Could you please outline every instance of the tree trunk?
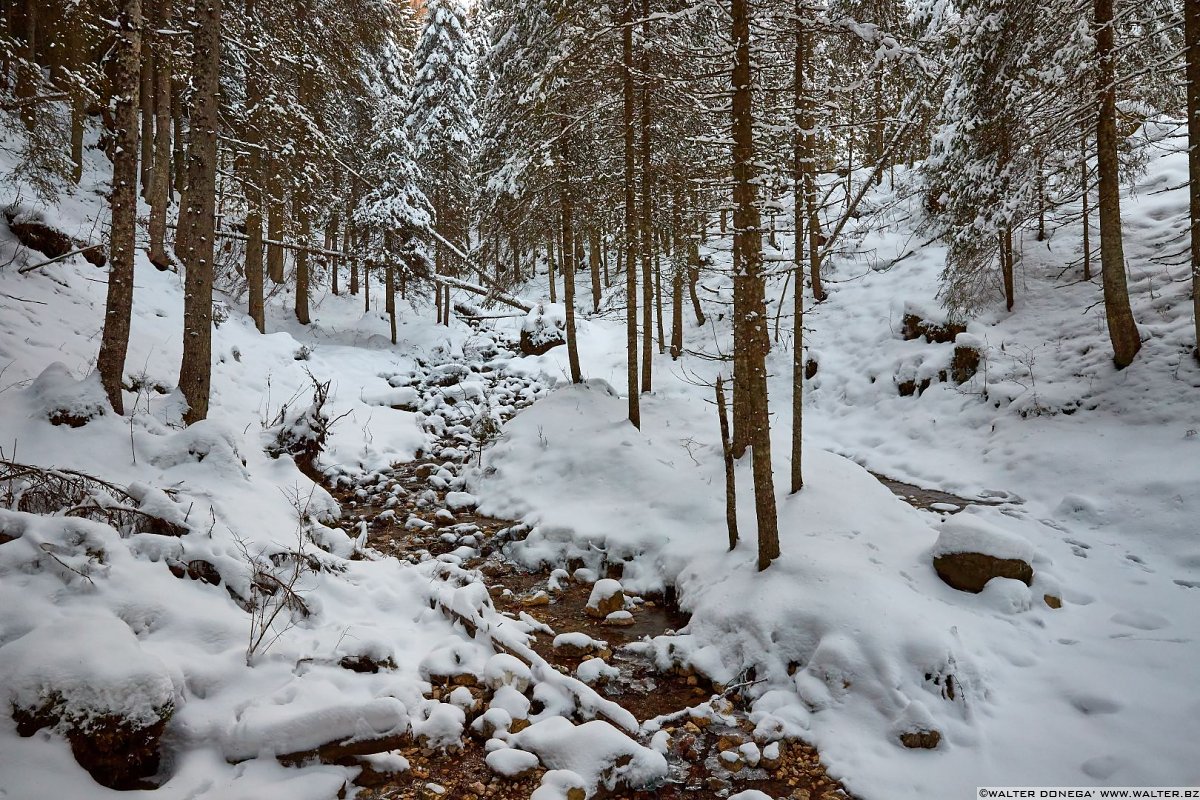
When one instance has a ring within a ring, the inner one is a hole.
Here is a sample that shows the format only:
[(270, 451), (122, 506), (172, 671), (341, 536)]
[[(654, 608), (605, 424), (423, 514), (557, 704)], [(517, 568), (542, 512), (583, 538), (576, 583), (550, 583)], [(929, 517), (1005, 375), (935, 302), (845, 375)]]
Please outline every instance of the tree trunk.
[(722, 376), (718, 375), (715, 387), (724, 465), (725, 477), (726, 516), (729, 551), (733, 551), (736, 547), (739, 538), (737, 520), (735, 460), (733, 456), (723, 380)]
[[(297, 321), (304, 326), (311, 323), (309, 304), (310, 272), (309, 253), (304, 249), (295, 251), (294, 261), (295, 269), (295, 301), (294, 308)], [(306, 187), (295, 191), (293, 198), (295, 216), (299, 225), (300, 241), (307, 249), (311, 232), (310, 213), (308, 207), (308, 191)]]
[(1006, 227), (1001, 233), (1000, 254), (1003, 284), (1005, 294), (1006, 308), (1009, 312), (1013, 311), (1015, 302), (1014, 258), (1012, 233), (1011, 228)]
[[(332, 216), (327, 231), (327, 250), (337, 250), (341, 223), (339, 214), (335, 212)], [(331, 289), (332, 294), (337, 297), (340, 293), (339, 276), (339, 256), (328, 256), (329, 262)]]
[(171, 101), (172, 125), (173, 132), (172, 141), (172, 165), (171, 170), (172, 192), (182, 195), (186, 178), (186, 136), (185, 117), (183, 103), (183, 92), (185, 80), (173, 69), (172, 76)]
[(755, 164), (754, 119), (750, 54), (750, 26), (748, 0), (730, 0), (734, 54), (732, 77), (732, 115), (735, 261), (734, 266), (734, 293), (743, 297), (740, 314), (734, 320), (735, 350), (743, 353), (744, 373), (736, 378), (744, 387), (741, 395), (749, 410), (749, 442), (753, 451), (753, 471), (758, 537), (758, 569), (765, 570), (780, 553), (772, 468), (766, 365), (765, 361), (769, 346), (762, 257), (761, 222), (757, 205), (757, 172)]
[(683, 326), (683, 286), (684, 282), (683, 269), (680, 261), (677, 257), (674, 262), (674, 267), (672, 277), (672, 312), (670, 353), (673, 360), (677, 360), (682, 356), (684, 339)]
[(1193, 354), (1200, 362), (1200, 0), (1184, 0), (1185, 24), (1186, 70), (1189, 154), (1191, 249), (1193, 306), (1197, 344)]
[[(19, 9), (23, 5), (24, 36), (17, 40), (17, 55), (24, 63), (18, 62), (16, 66), (17, 71), (15, 95), (18, 100), (33, 98), (36, 94), (40, 77), (40, 71), (37, 65), (39, 26), (39, 2), (18, 4)], [(21, 106), (19, 115), (28, 130), (32, 131), (37, 123), (37, 103), (28, 103)]]
[(635, 171), (634, 120), (635, 95), (632, 28), (633, 22), (633, 0), (624, 0), (622, 10), (623, 85), (624, 179), (624, 257), (626, 272), (627, 383), (628, 403), (628, 418), (635, 427), (640, 428), (639, 373), (637, 343), (637, 277), (634, 262), (637, 252), (636, 179)]
[[(350, 295), (357, 296), (359, 289), (359, 258), (357, 253), (348, 256), (350, 270), (348, 291)], [(344, 250), (349, 251), (351, 247), (355, 246), (359, 240), (360, 236), (358, 229), (348, 223), (346, 230), (347, 242)]]
[(688, 281), (690, 297), (697, 325), (702, 327), (707, 320), (702, 308), (697, 289), (700, 271), (699, 243), (691, 239), (688, 244)]
[(263, 200), (262, 182), (264, 177), (262, 168), (263, 158), (261, 150), (252, 149), (246, 160), (248, 165), (245, 186), (247, 209), (245, 221), (248, 239), (246, 243), (245, 274), (248, 286), (248, 312), (260, 333), (265, 333), (265, 310), (263, 260), (264, 251), (262, 210)]
[(554, 236), (549, 236), (547, 243), (547, 267), (549, 294), (550, 303), (557, 303), (556, 276), (556, 262)]
[[(283, 242), (285, 229), (283, 188), (277, 172), (280, 167), (276, 162), (266, 164), (269, 175), (266, 183), (268, 191), (267, 206), (267, 232), (269, 240)], [(267, 250), (267, 263), (269, 279), (277, 286), (285, 282), (285, 250), (278, 245), (268, 245)]]
[[(818, 216), (815, 167), (815, 129), (814, 98), (806, 82), (799, 94), (799, 135), (801, 178), (807, 224), (807, 237), (810, 279), (814, 300), (819, 303), (827, 298), (821, 278), (821, 236)], [(797, 12), (797, 39), (799, 80), (806, 79), (814, 54), (812, 20), (801, 20)], [(802, 291), (802, 282), (797, 284), (797, 290)], [(804, 12), (811, 13), (812, 9), (805, 7)]]
[(154, 167), (155, 153), (154, 145), (156, 114), (154, 104), (156, 88), (154, 73), (156, 63), (152, 47), (144, 47), (140, 65), (140, 120), (141, 124), (139, 178), (142, 196), (149, 200)]
[(654, 263), (655, 299), (655, 318), (659, 354), (666, 353), (666, 342), (664, 326), (664, 309), (662, 275), (662, 252), (661, 248), (655, 252)]
[[(83, 92), (80, 88), (72, 83), (70, 94), (71, 113), (70, 158), (72, 166), (71, 179), (74, 184), (78, 185), (82, 179), (84, 128), (86, 117)], [(66, 57), (76, 69), (82, 68), (87, 62), (87, 44), (81, 16), (82, 9), (76, 8), (74, 12), (76, 18), (66, 19)]]
[(560, 140), (561, 152), (560, 168), (562, 169), (560, 195), (560, 205), (562, 229), (562, 242), (565, 314), (566, 318), (566, 341), (571, 379), (573, 383), (582, 383), (576, 335), (575, 312), (575, 274), (577, 265), (575, 261), (576, 246), (573, 222), (573, 202), (569, 168), (569, 156), (567, 139), (563, 136)]
[(1092, 256), (1090, 238), (1089, 180), (1087, 158), (1087, 127), (1085, 122), (1081, 139), (1081, 155), (1080, 164), (1081, 178), (1083, 259), (1083, 280), (1088, 281), (1092, 280), (1091, 264)]
[[(802, 435), (804, 371), (803, 332), (804, 270), (803, 248), (805, 223), (805, 177), (810, 164), (804, 125), (806, 121), (808, 64), (807, 33), (808, 21), (802, 17), (801, 0), (795, 0), (795, 32), (793, 118), (795, 129), (793, 136), (793, 272), (794, 282), (793, 315), (792, 416), (790, 491), (794, 494), (803, 488), (802, 462)], [(877, 136), (882, 138), (882, 120), (877, 120)]]
[(649, 54), (650, 27), (649, 22), (649, 0), (641, 0), (642, 30), (640, 69), (643, 76), (641, 90), (641, 131), (640, 148), (642, 191), (640, 201), (641, 227), (642, 311), (642, 360), (641, 391), (645, 393), (651, 392), (653, 387), (653, 311), (654, 295), (652, 210), (653, 184), (654, 176), (651, 163), (652, 147), (652, 120), (649, 78), (650, 67)]
[(385, 310), (389, 317), (390, 331), (390, 340), (393, 345), (397, 345), (397, 329), (396, 310), (394, 288), (394, 265), (389, 257), (385, 270)]
[(1099, 83), (1097, 141), (1102, 279), (1107, 321), (1116, 367), (1123, 368), (1130, 364), (1140, 349), (1141, 343), (1129, 302), (1123, 250), (1119, 189), (1118, 136), (1116, 124), (1116, 90), (1115, 85), (1113, 0), (1094, 0), (1094, 18)]
[(593, 309), (594, 313), (599, 311), (601, 300), (601, 241), (599, 229), (593, 225), (589, 230), (589, 238), (588, 253), (591, 283)]
[(134, 274), (139, 142), (138, 119), (142, 21), (141, 0), (121, 0), (117, 9), (117, 58), (114, 77), (117, 94), (116, 121), (116, 148), (114, 154), (111, 198), (111, 221), (109, 251), (110, 262), (105, 319), (97, 366), (104, 389), (114, 411), (123, 415), (122, 381), (130, 334)]
[(185, 244), (180, 258), (186, 269), (184, 288), (185, 297), (183, 347), (179, 385), (188, 406), (183, 420), (189, 425), (207, 418), (210, 397), (214, 228), (217, 159), (218, 101), (221, 34), (221, 0), (200, 0), (196, 3), (192, 75), (194, 90), (184, 195), (178, 234)]
[[(169, 260), (166, 249), (167, 216), (171, 198), (170, 187), (171, 160), (171, 119), (172, 45), (168, 37), (160, 35), (153, 40), (156, 51), (154, 61), (154, 110), (155, 116), (153, 169), (149, 196), (150, 210), (149, 225), (150, 261), (161, 270), (169, 268)], [(156, 0), (158, 12), (156, 23), (164, 28), (169, 27), (172, 15), (171, 0)], [(251, 180), (259, 180), (255, 175)]]
[(673, 360), (678, 360), (683, 354), (683, 291), (686, 239), (684, 235), (683, 215), (678, 191), (674, 196), (671, 232), (671, 261), (672, 269), (671, 298), (672, 302), (670, 354)]

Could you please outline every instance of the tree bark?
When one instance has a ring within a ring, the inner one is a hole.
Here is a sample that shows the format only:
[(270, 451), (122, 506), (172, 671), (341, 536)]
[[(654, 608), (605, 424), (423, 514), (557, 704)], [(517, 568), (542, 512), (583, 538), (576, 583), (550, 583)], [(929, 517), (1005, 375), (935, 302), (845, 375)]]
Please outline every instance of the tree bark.
[(142, 196), (149, 200), (154, 167), (155, 153), (154, 145), (156, 114), (154, 104), (156, 88), (154, 73), (155, 63), (153, 48), (144, 46), (140, 63), (140, 122), (141, 126), (139, 176)]
[(723, 380), (722, 376), (718, 375), (715, 388), (723, 456), (725, 479), (726, 517), (729, 551), (733, 551), (736, 547), (739, 537), (737, 519), (735, 460), (733, 456)]
[(588, 254), (591, 284), (593, 311), (598, 313), (601, 301), (601, 242), (599, 229), (594, 225), (589, 228), (589, 235)]
[(1194, 320), (1196, 336), (1195, 358), (1200, 362), (1200, 0), (1184, 0), (1185, 28), (1186, 68), (1190, 184), (1189, 190), (1191, 239), (1190, 244)]
[(1001, 233), (1000, 255), (1002, 268), (1002, 275), (1006, 304), (1006, 309), (1010, 312), (1014, 310), (1015, 299), (1014, 258), (1012, 233), (1011, 228), (1006, 227)]
[(702, 327), (706, 321), (697, 290), (700, 272), (700, 266), (699, 243), (693, 239), (689, 237), (688, 248), (688, 285), (690, 297), (697, 325)]
[(562, 171), (560, 193), (560, 205), (562, 229), (562, 242), (565, 314), (566, 318), (566, 340), (571, 380), (574, 384), (582, 382), (576, 335), (575, 308), (575, 274), (577, 265), (575, 261), (576, 246), (573, 222), (573, 201), (569, 167), (569, 154), (566, 136), (560, 138), (561, 156), (560, 166)]
[(123, 415), (122, 384), (130, 334), (134, 271), (139, 149), (138, 113), (139, 107), (142, 15), (141, 0), (121, 0), (117, 9), (117, 59), (115, 71), (116, 105), (116, 148), (114, 152), (111, 199), (111, 221), (109, 251), (110, 263), (105, 320), (97, 365), (101, 381), (113, 410)]
[(730, 0), (734, 57), (732, 73), (732, 115), (735, 261), (734, 266), (734, 294), (743, 296), (740, 313), (734, 320), (735, 351), (743, 352), (744, 373), (735, 379), (744, 386), (740, 394), (748, 409), (748, 439), (753, 451), (753, 471), (756, 515), (758, 526), (758, 570), (763, 571), (780, 555), (777, 513), (773, 486), (766, 365), (765, 361), (769, 346), (762, 257), (761, 222), (757, 205), (757, 172), (754, 160), (755, 155), (749, 9), (747, 0)]
[[(82, 178), (84, 129), (86, 118), (83, 93), (79, 86), (72, 84), (70, 95), (71, 112), (70, 157), (72, 166), (71, 181), (78, 186)], [(67, 19), (65, 40), (67, 52), (66, 57), (75, 69), (82, 68), (88, 59), (86, 37), (79, 7), (74, 10), (76, 17)]]
[[(171, 198), (170, 187), (171, 155), (172, 45), (168, 37), (160, 35), (154, 38), (155, 53), (154, 66), (154, 111), (155, 115), (153, 168), (149, 196), (150, 210), (149, 225), (150, 261), (162, 271), (170, 267), (166, 248), (167, 213)], [(164, 28), (169, 26), (172, 15), (171, 0), (156, 0), (158, 13), (156, 17), (156, 24)]]
[(183, 420), (189, 425), (207, 418), (210, 399), (214, 222), (217, 158), (218, 101), (221, 34), (221, 0), (200, 0), (196, 4), (192, 75), (194, 94), (187, 158), (186, 183), (178, 233), (184, 244), (181, 260), (186, 269), (184, 288), (185, 295), (183, 349), (179, 385), (188, 406)]
[[(297, 250), (294, 255), (295, 275), (295, 301), (294, 308), (297, 321), (303, 325), (308, 325), (311, 321), (309, 304), (310, 274), (309, 254), (304, 250)], [(310, 212), (308, 208), (309, 191), (305, 188), (295, 191), (293, 199), (295, 216), (299, 224), (300, 239), (307, 247), (311, 231)]]
[(639, 375), (637, 341), (637, 277), (634, 263), (637, 253), (636, 181), (635, 169), (634, 122), (635, 87), (633, 69), (633, 0), (624, 0), (621, 17), (623, 82), (624, 190), (625, 197), (624, 218), (624, 257), (626, 272), (627, 383), (628, 403), (628, 418), (633, 425), (640, 429)]
[(642, 191), (640, 200), (641, 228), (642, 310), (642, 360), (641, 391), (647, 393), (653, 390), (653, 326), (654, 278), (652, 260), (653, 253), (652, 204), (654, 175), (651, 162), (652, 150), (652, 115), (650, 101), (649, 73), (650, 69), (649, 50), (650, 27), (649, 20), (650, 7), (649, 0), (641, 0), (641, 29), (642, 33), (640, 67), (642, 75), (641, 96), (641, 131), (640, 148)]
[(1118, 134), (1116, 125), (1115, 48), (1113, 0), (1094, 0), (1095, 36), (1098, 66), (1099, 104), (1097, 126), (1097, 146), (1099, 181), (1099, 199), (1102, 276), (1107, 323), (1114, 352), (1114, 362), (1119, 369), (1130, 365), (1140, 349), (1141, 343), (1129, 302), (1123, 250), (1119, 192)]
[(397, 345), (397, 330), (396, 309), (394, 289), (395, 271), (392, 261), (389, 257), (385, 270), (385, 310), (389, 318), (390, 330), (390, 340), (393, 345)]
[(1092, 278), (1091, 264), (1092, 258), (1090, 235), (1089, 180), (1087, 158), (1087, 127), (1085, 122), (1081, 139), (1081, 156), (1080, 160), (1081, 182), (1083, 266), (1083, 279), (1089, 282)]
[(556, 275), (556, 262), (554, 236), (549, 236), (547, 243), (547, 266), (549, 295), (550, 303), (557, 303)]
[[(266, 183), (267, 193), (267, 233), (270, 240), (280, 242), (284, 240), (284, 229), (285, 229), (283, 188), (278, 173), (279, 165), (273, 161), (265, 164), (268, 174)], [(277, 286), (285, 281), (285, 252), (283, 248), (271, 245), (267, 247), (267, 264), (269, 279)]]
[[(795, 130), (793, 134), (793, 272), (794, 281), (793, 314), (792, 417), (790, 491), (794, 494), (803, 488), (802, 460), (803, 400), (804, 378), (803, 328), (804, 272), (803, 246), (805, 229), (806, 174), (810, 166), (806, 135), (808, 58), (807, 37), (808, 21), (802, 17), (801, 0), (794, 0), (795, 24), (794, 85), (793, 105)], [(876, 134), (881, 137), (881, 120)]]
[[(359, 289), (359, 259), (356, 254), (349, 257), (349, 270), (350, 270), (348, 291), (350, 295), (357, 296)], [(348, 224), (346, 229), (349, 242), (356, 246), (360, 239), (360, 234), (357, 228)], [(349, 250), (349, 246), (343, 249)]]
[(248, 239), (246, 244), (245, 265), (245, 272), (248, 288), (248, 312), (260, 333), (265, 333), (265, 308), (263, 262), (264, 253), (262, 208), (263, 202), (262, 182), (264, 177), (262, 168), (263, 158), (261, 151), (254, 148), (247, 157), (247, 179), (245, 183), (245, 193), (247, 208), (245, 221)]

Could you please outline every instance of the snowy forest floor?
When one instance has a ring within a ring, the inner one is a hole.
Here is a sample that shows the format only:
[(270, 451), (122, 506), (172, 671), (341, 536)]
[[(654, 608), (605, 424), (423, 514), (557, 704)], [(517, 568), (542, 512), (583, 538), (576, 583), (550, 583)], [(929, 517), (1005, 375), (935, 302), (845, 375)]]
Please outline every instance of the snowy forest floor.
[[(563, 347), (536, 358), (510, 352), (521, 320), (436, 327), (426, 306), (401, 302), (400, 345), (390, 345), (386, 318), (356, 297), (317, 294), (311, 327), (290, 320), (286, 290), (271, 299), (267, 336), (253, 330), (235, 293), (219, 297), (211, 419), (184, 430), (175, 386), (183, 299), (179, 277), (138, 260), (126, 419), (103, 413), (91, 372), (103, 317), (104, 272), (78, 258), (20, 275), (43, 257), (0, 231), (0, 442), (9, 461), (77, 470), (106, 480), (185, 534), (41, 513), (15, 502), (0, 511), (0, 690), (14, 707), (58, 698), (60, 719), (31, 734), (0, 713), (0, 797), (117, 797), (75, 763), (70, 731), (112, 718), (166, 720), (151, 785), (123, 795), (152, 798), (483, 796), (566, 798), (603, 793), (726, 797), (744, 788), (814, 800), (839, 789), (863, 800), (960, 797), (982, 785), (1188, 785), (1200, 779), (1193, 753), (1200, 730), (1195, 664), (1200, 656), (1200, 368), (1192, 358), (1186, 267), (1172, 263), (1186, 225), (1185, 159), (1164, 154), (1123, 198), (1133, 306), (1145, 343), (1136, 363), (1120, 373), (1110, 365), (1098, 282), (1078, 281), (1079, 223), (1061, 225), (1046, 242), (1022, 242), (1016, 312), (984, 308), (959, 338), (980, 350), (980, 370), (961, 384), (946, 379), (955, 345), (904, 337), (906, 314), (942, 322), (935, 298), (944, 251), (934, 244), (885, 269), (913, 243), (914, 205), (883, 188), (871, 195), (877, 225), (829, 263), (829, 300), (807, 308), (806, 489), (787, 496), (792, 325), (782, 275), (771, 281), (772, 312), (782, 306), (770, 383), (783, 556), (764, 574), (755, 572), (753, 508), (743, 502), (740, 547), (727, 554), (720, 445), (710, 388), (729, 340), (728, 240), (713, 236), (700, 289), (709, 322), (687, 326), (687, 357), (657, 356), (640, 432), (625, 422), (623, 316), (619, 291), (579, 324), (584, 385), (567, 385)], [(960, 593), (941, 582), (930, 562), (943, 536), (1019, 553), (1033, 565), (1032, 584), (995, 578), (981, 594)], [(329, 415), (338, 418), (320, 460), (325, 486), (267, 451), (307, 413), (313, 378), (332, 381)], [(97, 238), (104, 203), (94, 183), (50, 207), (17, 193), (5, 200), (83, 241)], [(256, 613), (292, 595), (254, 587), (291, 579), (297, 603), (285, 604), (266, 646), (247, 654)], [(582, 606), (612, 598), (612, 579), (622, 588), (616, 617), (591, 618)], [(57, 411), (93, 417), (78, 429), (49, 423)], [(905, 747), (902, 736), (939, 733), (934, 749)], [(519, 290), (533, 301), (547, 294), (544, 275)], [(739, 466), (739, 497), (751, 498), (749, 464)], [(500, 433), (476, 426), (482, 414), (506, 422)], [(689, 706), (708, 710), (655, 722)]]

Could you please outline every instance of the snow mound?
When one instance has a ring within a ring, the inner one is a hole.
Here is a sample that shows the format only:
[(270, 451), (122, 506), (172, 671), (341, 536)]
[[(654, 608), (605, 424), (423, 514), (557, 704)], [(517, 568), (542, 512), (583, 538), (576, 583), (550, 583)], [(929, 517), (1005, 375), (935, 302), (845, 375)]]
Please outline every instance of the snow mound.
[(653, 787), (666, 778), (668, 765), (661, 753), (642, 746), (608, 723), (600, 720), (589, 721), (577, 726), (562, 717), (550, 717), (534, 724), (509, 739), (514, 746), (537, 755), (543, 765), (553, 770), (569, 770), (582, 778), (590, 792), (600, 785), (610, 790), (622, 787), (637, 789)]
[(55, 425), (68, 425), (72, 427), (81, 427), (89, 421), (106, 413), (108, 402), (98, 374), (94, 372), (81, 380), (74, 379), (63, 362), (54, 362), (49, 365), (37, 376), (29, 387), (28, 391), (41, 415)]
[(1004, 530), (968, 511), (945, 519), (941, 524), (939, 536), (932, 550), (933, 557), (963, 553), (979, 553), (1001, 559), (1011, 559), (1030, 562), (1035, 554), (1033, 546), (1029, 541), (1014, 533)]
[(331, 692), (326, 697), (314, 691), (314, 695), (306, 699), (294, 698), (290, 703), (254, 705), (247, 709), (229, 733), (224, 746), (226, 757), (234, 761), (249, 759), (263, 754), (282, 755), (304, 752), (328, 743), (354, 738), (371, 739), (405, 732), (409, 723), (409, 716), (403, 703), (394, 698), (378, 698), (361, 703), (349, 702)]
[(540, 764), (537, 756), (525, 751), (514, 749), (500, 749), (487, 754), (486, 763), (493, 772), (508, 778), (516, 778), (528, 774)]
[(10, 706), (34, 712), (50, 704), (56, 716), (78, 724), (108, 716), (118, 717), (137, 727), (148, 727), (169, 714), (175, 704), (177, 693), (171, 674), (162, 660), (144, 650), (128, 625), (113, 615), (102, 611), (75, 611), (73, 616), (42, 625), (0, 648), (0, 688)]

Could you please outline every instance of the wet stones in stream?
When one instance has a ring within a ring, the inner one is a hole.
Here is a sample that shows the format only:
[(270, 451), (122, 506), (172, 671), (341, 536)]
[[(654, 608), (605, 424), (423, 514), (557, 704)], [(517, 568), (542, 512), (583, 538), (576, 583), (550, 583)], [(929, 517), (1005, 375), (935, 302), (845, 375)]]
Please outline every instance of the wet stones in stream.
[[(501, 423), (535, 400), (546, 389), (527, 379), (507, 375), (500, 359), (488, 365), (462, 368), (426, 367), (389, 381), (395, 386), (411, 386), (418, 391), (412, 407), (425, 415), (431, 445), (412, 462), (367, 476), (332, 475), (333, 491), (367, 555), (377, 553), (413, 563), (437, 560), (480, 573), (498, 612), (521, 621), (530, 629), (529, 646), (557, 671), (577, 677), (645, 723), (641, 742), (666, 755), (671, 773), (666, 784), (643, 791), (632, 788), (600, 789), (592, 796), (644, 800), (655, 798), (723, 799), (746, 789), (759, 789), (772, 797), (817, 800), (846, 797), (839, 783), (827, 775), (814, 749), (800, 742), (754, 742), (752, 726), (734, 691), (728, 699), (704, 677), (684, 669), (658, 670), (649, 639), (682, 630), (689, 620), (668, 597), (638, 597), (620, 587), (621, 564), (603, 566), (599, 574), (572, 563), (565, 568), (530, 571), (504, 557), (504, 545), (528, 535), (527, 525), (481, 515), (463, 480), (464, 464), (479, 455), (480, 442), (473, 421), (490, 406)], [(489, 739), (500, 725), (515, 733), (543, 710), (532, 685), (467, 674), (430, 677), (432, 699), (461, 706), (466, 718), (462, 741), (446, 747), (408, 738), (394, 750), (354, 759), (362, 771), (357, 780), (363, 800), (531, 798), (547, 771), (540, 764), (517, 770), (488, 762)], [(568, 800), (582, 800), (581, 792), (563, 790)]]
[[(528, 570), (504, 557), (503, 545), (528, 534), (526, 525), (479, 515), (473, 502), (447, 502), (453, 493), (462, 492), (461, 464), (427, 457), (373, 478), (367, 486), (341, 487), (336, 492), (375, 551), (415, 563), (436, 558), (482, 574), (497, 611), (531, 626), (530, 646), (556, 670), (577, 677), (648, 725), (642, 743), (665, 753), (671, 770), (666, 784), (645, 791), (600, 789), (595, 796), (639, 800), (658, 798), (722, 799), (747, 789), (758, 789), (772, 797), (823, 800), (847, 797), (840, 784), (827, 774), (815, 750), (802, 742), (753, 740), (753, 727), (735, 692), (728, 699), (707, 679), (686, 669), (658, 670), (648, 640), (685, 629), (689, 618), (664, 597), (643, 597), (628, 593), (616, 579), (573, 564), (574, 569)], [(496, 701), (485, 675), (435, 678), (431, 697), (448, 703), (470, 692), (465, 735), (452, 752), (411, 743), (374, 762), (360, 760), (361, 799), (408, 798), (530, 798), (547, 770), (539, 766), (507, 778), (487, 764), (490, 715), (482, 713)], [(454, 515), (451, 524), (437, 525), (438, 512), (444, 509)], [(514, 732), (528, 725), (528, 719), (514, 718), (507, 723)], [(378, 768), (398, 762), (407, 768), (395, 773)], [(534, 699), (526, 713), (533, 716), (542, 710)], [(619, 576), (619, 564), (602, 573)]]

